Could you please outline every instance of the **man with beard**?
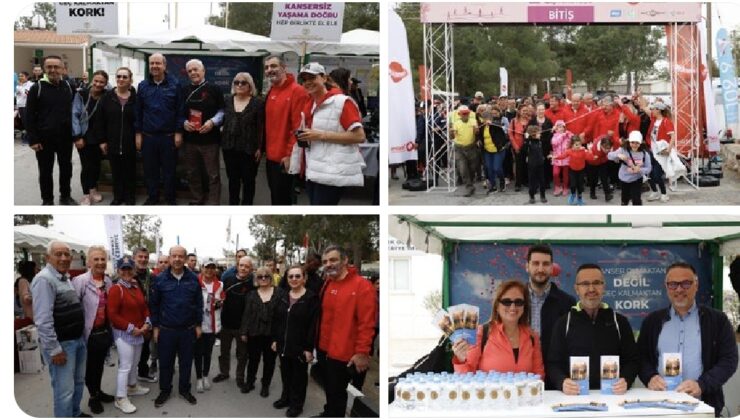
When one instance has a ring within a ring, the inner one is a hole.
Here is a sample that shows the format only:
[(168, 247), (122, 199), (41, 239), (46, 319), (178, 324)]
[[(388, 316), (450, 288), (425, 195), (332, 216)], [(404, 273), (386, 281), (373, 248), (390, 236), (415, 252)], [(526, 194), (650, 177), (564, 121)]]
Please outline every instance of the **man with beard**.
[[(152, 383), (157, 381), (157, 376), (152, 372), (157, 370), (156, 359), (156, 343), (152, 342), (150, 338), (145, 335), (139, 362), (138, 365), (138, 380)], [(135, 265), (135, 277), (143, 292), (145, 297), (145, 302), (149, 301), (152, 280), (153, 276), (148, 267), (149, 259), (149, 252), (147, 248), (142, 246), (136, 249), (133, 254)], [(148, 364), (150, 355), (153, 356), (151, 371)]]
[(181, 397), (191, 404), (196, 404), (198, 400), (192, 395), (190, 379), (193, 360), (193, 345), (196, 339), (200, 337), (203, 314), (203, 300), (202, 291), (196, 275), (185, 268), (186, 250), (183, 246), (174, 246), (170, 248), (170, 267), (158, 276), (151, 290), (149, 302), (151, 320), (154, 327), (153, 338), (158, 345), (158, 350), (160, 373), (160, 393), (155, 400), (155, 407), (159, 408), (168, 400), (171, 394), (175, 357), (179, 359), (179, 384), (178, 391)]
[(322, 255), (322, 260), (326, 282), (321, 295), (321, 306), (317, 350), (317, 357), (323, 368), (322, 374), (326, 401), (323, 412), (317, 417), (344, 417), (348, 397), (346, 389), (351, 379), (352, 371), (360, 373), (368, 369), (371, 346), (375, 331), (376, 292), (371, 283), (361, 276), (354, 267), (350, 267), (346, 251), (338, 246), (332, 245), (327, 247)]
[[(528, 286), (531, 305), (530, 317), (532, 330), (539, 334), (542, 348), (543, 360), (547, 357), (553, 327), (558, 318), (567, 313), (576, 302), (572, 296), (559, 289), (555, 284), (549, 281), (552, 274), (553, 264), (553, 251), (548, 245), (541, 244), (530, 247), (527, 254), (526, 270), (529, 275), (529, 281)], [(547, 389), (557, 389), (555, 384), (549, 382), (547, 375), (545, 381)]]
[(296, 142), (294, 131), (302, 126), (302, 110), (309, 97), (307, 91), (297, 83), (294, 76), (286, 72), (286, 68), (281, 58), (277, 56), (269, 56), (264, 63), (265, 78), (270, 81), (271, 87), (265, 98), (265, 120), (266, 166), (268, 183), (271, 193), (271, 205), (293, 205), (293, 176), (288, 173), (290, 158), (293, 146)]

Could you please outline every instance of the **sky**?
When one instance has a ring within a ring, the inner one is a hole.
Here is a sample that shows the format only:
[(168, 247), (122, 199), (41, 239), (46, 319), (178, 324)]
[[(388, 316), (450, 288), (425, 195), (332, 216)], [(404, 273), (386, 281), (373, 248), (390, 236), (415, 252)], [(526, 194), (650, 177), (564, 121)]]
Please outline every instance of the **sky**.
[[(226, 238), (226, 229), (230, 216), (226, 215), (160, 215), (162, 222), (161, 229), (164, 250), (176, 244), (179, 236), (179, 243), (185, 247), (190, 252), (196, 251), (201, 260), (207, 257), (223, 258), (223, 247), (236, 247), (227, 245)], [(58, 215), (54, 216), (52, 229), (81, 240), (99, 244), (106, 244), (106, 233), (102, 215)], [(248, 225), (251, 215), (231, 215), (232, 225), (232, 239), (235, 243), (237, 233), (239, 236), (239, 248), (252, 248), (255, 244), (255, 240), (249, 233)]]

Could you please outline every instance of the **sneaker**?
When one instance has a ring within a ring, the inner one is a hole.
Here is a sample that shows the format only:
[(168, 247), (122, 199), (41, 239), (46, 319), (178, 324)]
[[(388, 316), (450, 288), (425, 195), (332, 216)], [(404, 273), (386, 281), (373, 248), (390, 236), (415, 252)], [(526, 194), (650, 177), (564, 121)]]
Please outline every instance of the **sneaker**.
[(146, 395), (150, 390), (149, 388), (140, 386), (137, 382), (137, 384), (132, 386), (128, 386), (127, 391), (127, 395), (130, 396), (137, 396)]
[(90, 193), (90, 199), (92, 203), (100, 203), (103, 199), (102, 195), (95, 190), (91, 190)]
[(84, 195), (79, 204), (81, 205), (88, 206), (92, 204), (89, 195)]
[(668, 202), (669, 200), (669, 196), (666, 194), (664, 194), (660, 196), (660, 201), (664, 203)]
[(208, 378), (209, 377), (204, 377), (203, 380), (203, 386), (205, 390), (210, 390), (211, 388), (211, 384)]
[(215, 346), (220, 346), (220, 339), (216, 339), (214, 345)]
[(213, 378), (213, 382), (216, 383), (218, 383), (224, 381), (229, 378), (229, 375), (227, 374), (219, 373), (218, 375)]
[(127, 397), (122, 397), (124, 398), (116, 398), (115, 403), (114, 401), (114, 406), (120, 410), (125, 414), (130, 414), (136, 411), (136, 408), (130, 401)]
[(138, 380), (141, 381), (146, 382), (153, 383), (157, 382), (157, 376), (151, 373), (147, 375), (141, 375), (137, 376)]
[(203, 380), (201, 379), (197, 379), (196, 384), (196, 392), (199, 393), (203, 393), (204, 391)]
[(547, 203), (548, 201), (546, 197), (545, 196), (541, 196), (540, 199), (541, 203)]
[(563, 192), (562, 187), (560, 186), (555, 186), (553, 194), (555, 196), (560, 196)]
[(576, 206), (577, 205), (581, 206), (586, 204), (584, 202), (582, 198), (582, 197), (578, 197), (576, 202)]
[(576, 197), (575, 198), (575, 194), (571, 193), (568, 198), (568, 204), (570, 205), (574, 205)]
[(648, 201), (655, 201), (659, 199), (660, 199), (661, 196), (659, 192), (655, 191), (653, 191), (648, 195), (647, 200)]
[(158, 408), (165, 404), (165, 403), (170, 397), (170, 392), (166, 391), (161, 391), (160, 393), (155, 400), (154, 404), (156, 408)]
[(184, 392), (186, 393), (181, 393), (179, 394), (181, 398), (185, 399), (187, 401), (192, 405), (198, 404), (197, 403), (197, 399), (189, 392)]

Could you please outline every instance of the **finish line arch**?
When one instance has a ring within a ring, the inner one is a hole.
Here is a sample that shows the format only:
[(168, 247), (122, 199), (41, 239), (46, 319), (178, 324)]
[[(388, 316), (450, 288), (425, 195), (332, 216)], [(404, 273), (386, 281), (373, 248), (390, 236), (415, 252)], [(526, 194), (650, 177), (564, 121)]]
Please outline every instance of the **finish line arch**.
[[(671, 105), (677, 148), (690, 164), (690, 170), (685, 179), (694, 188), (699, 189), (699, 164), (700, 150), (703, 139), (701, 120), (702, 65), (698, 23), (702, 20), (701, 3), (574, 3), (556, 4), (530, 3), (420, 3), (420, 18), (423, 28), (423, 49), (425, 72), (422, 84), (429, 97), (439, 97), (446, 113), (452, 112), (455, 96), (454, 25), (478, 24), (495, 25), (509, 25), (522, 24), (555, 26), (560, 25), (664, 25), (667, 39), (669, 68), (671, 76)], [(448, 123), (444, 128), (442, 144), (434, 144), (435, 121), (440, 114), (436, 107), (425, 107), (426, 139), (426, 173), (427, 191), (445, 190), (449, 192), (456, 190), (455, 153)]]

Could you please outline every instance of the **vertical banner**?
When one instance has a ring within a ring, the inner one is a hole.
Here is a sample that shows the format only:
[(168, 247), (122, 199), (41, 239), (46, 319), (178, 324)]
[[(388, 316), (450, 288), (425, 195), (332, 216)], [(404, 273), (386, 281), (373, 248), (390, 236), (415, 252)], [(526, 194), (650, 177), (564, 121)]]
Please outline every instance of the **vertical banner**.
[(716, 47), (724, 107), (725, 123), (728, 126), (738, 123), (738, 95), (736, 75), (733, 54), (733, 45), (726, 28), (721, 28), (718, 32), (716, 38)]
[(389, 104), (388, 108), (389, 116), (389, 127), (393, 128), (389, 133), (389, 164), (397, 164), (412, 160), (417, 160), (416, 140), (415, 108), (412, 75), (410, 71), (410, 62), (407, 37), (405, 27), (401, 19), (392, 9), (389, 16), (389, 39), (394, 40), (390, 44), (388, 51), (389, 63), (389, 75), (388, 92)]
[[(685, 48), (685, 44), (694, 44), (698, 36), (696, 25), (680, 25), (676, 26), (669, 24), (665, 26), (669, 61), (671, 67), (670, 71), (673, 76), (672, 99), (673, 107), (672, 111), (676, 135), (677, 152), (690, 157), (695, 139), (691, 132), (700, 133), (699, 127), (691, 127), (691, 118), (692, 112), (700, 113), (699, 109), (692, 110), (692, 101), (701, 93), (697, 85), (694, 92), (692, 88), (699, 69), (698, 51), (693, 51), (689, 48)], [(698, 118), (694, 120), (698, 123)]]
[(701, 21), (697, 25), (699, 31), (701, 46), (700, 50), (701, 64), (700, 80), (702, 92), (702, 100), (699, 106), (703, 108), (704, 120), (707, 136), (706, 150), (709, 152), (720, 152), (720, 131), (714, 105), (714, 95), (711, 83), (711, 79), (710, 68), (707, 62), (707, 56), (706, 52), (708, 46), (706, 25), (705, 21)]
[(569, 101), (570, 101), (573, 93), (573, 79), (572, 70), (570, 69), (566, 69), (566, 96)]
[(124, 255), (124, 246), (122, 228), (122, 215), (105, 215), (104, 220), (108, 245), (110, 252), (110, 256), (113, 261), (116, 261)]
[(508, 96), (508, 73), (507, 71), (504, 67), (500, 67), (500, 96)]

